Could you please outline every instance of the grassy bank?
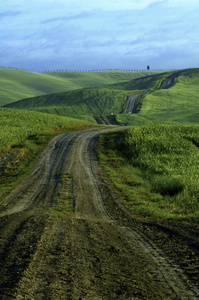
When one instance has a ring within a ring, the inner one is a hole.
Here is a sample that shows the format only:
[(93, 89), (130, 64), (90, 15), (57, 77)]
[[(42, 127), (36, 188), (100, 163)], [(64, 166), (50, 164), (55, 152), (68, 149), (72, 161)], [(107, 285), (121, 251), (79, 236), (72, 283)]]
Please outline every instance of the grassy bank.
[(129, 130), (123, 133), (114, 133), (101, 136), (100, 141), (100, 162), (103, 167), (105, 174), (122, 195), (124, 200), (130, 209), (149, 218), (165, 218), (190, 219), (199, 220), (199, 175), (198, 170), (199, 148), (199, 125), (188, 126), (180, 125), (176, 126), (162, 125), (133, 127)]

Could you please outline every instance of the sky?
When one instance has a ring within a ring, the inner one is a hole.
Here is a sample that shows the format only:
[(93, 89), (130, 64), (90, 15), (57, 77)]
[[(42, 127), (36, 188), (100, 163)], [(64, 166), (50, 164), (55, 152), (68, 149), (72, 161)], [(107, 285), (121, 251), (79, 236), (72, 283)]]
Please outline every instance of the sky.
[(25, 69), (36, 72), (55, 70), (80, 70), (84, 71), (91, 70), (119, 69), (138, 70), (145, 70), (149, 64), (151, 70), (162, 69), (179, 69), (199, 67), (199, 0), (193, 0), (77, 0), (0, 0), (0, 67), (7, 67)]

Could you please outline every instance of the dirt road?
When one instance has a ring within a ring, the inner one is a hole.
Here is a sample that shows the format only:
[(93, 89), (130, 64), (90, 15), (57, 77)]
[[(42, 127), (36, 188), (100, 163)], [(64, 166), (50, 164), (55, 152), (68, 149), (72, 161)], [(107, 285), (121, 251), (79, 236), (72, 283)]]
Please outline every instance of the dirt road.
[[(148, 92), (144, 92), (144, 93), (135, 94), (131, 94), (126, 96), (126, 103), (124, 111), (122, 111), (122, 114), (130, 114), (134, 113), (134, 107), (137, 99), (142, 95), (148, 94)], [(169, 76), (164, 80), (162, 82), (160, 89), (168, 89), (172, 87), (174, 85), (175, 81), (176, 78), (185, 72), (186, 71), (179, 71), (181, 72), (176, 72), (173, 74)]]
[(141, 94), (129, 95), (128, 95), (126, 99), (126, 103), (125, 110), (121, 113), (126, 114), (132, 114), (133, 112), (135, 102), (139, 96), (143, 95), (145, 93), (139, 93)]
[[(96, 151), (98, 135), (104, 132), (121, 129), (121, 127), (96, 129), (61, 135), (54, 138), (42, 154), (33, 171), (20, 186), (5, 199), (0, 208), (0, 299), (76, 299), (106, 299), (199, 299), (199, 290), (197, 286), (199, 282), (198, 233), (198, 225), (192, 226), (186, 223), (159, 223), (147, 222), (131, 215), (122, 204), (117, 194), (100, 178)], [(55, 207), (58, 199), (62, 199), (62, 211)]]

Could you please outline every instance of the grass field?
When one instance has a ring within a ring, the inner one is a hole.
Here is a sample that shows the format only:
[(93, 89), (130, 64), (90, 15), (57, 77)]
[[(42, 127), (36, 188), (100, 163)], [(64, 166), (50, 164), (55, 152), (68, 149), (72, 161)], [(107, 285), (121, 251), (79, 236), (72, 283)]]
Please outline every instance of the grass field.
[(135, 212), (151, 218), (164, 218), (191, 219), (199, 221), (199, 175), (198, 171), (199, 163), (199, 125), (149, 125), (145, 126), (135, 126), (123, 133), (119, 133), (106, 134), (100, 138), (100, 150), (101, 148), (100, 160), (107, 177), (110, 179), (123, 196), (129, 208)]
[[(22, 100), (8, 105), (7, 107), (21, 109), (33, 110), (63, 116), (85, 119), (90, 116), (109, 116), (112, 114), (116, 115), (117, 122), (123, 125), (143, 125), (156, 123), (177, 124), (182, 123), (189, 124), (198, 122), (199, 100), (199, 87), (198, 83), (199, 79), (199, 69), (182, 70), (181, 75), (176, 78), (175, 85), (168, 89), (160, 89), (161, 85), (164, 79), (172, 73), (170, 72), (163, 73), (136, 79), (126, 82), (118, 83), (96, 88), (87, 88), (61, 93), (50, 94)], [(134, 93), (146, 93), (137, 101), (136, 105), (140, 107), (138, 113), (127, 115), (120, 114), (125, 106), (125, 97), (129, 94)]]
[(88, 115), (110, 115), (112, 111), (113, 113), (117, 113), (121, 110), (124, 105), (124, 101), (123, 98), (126, 92), (122, 91), (117, 91), (104, 88), (99, 89), (85, 89), (68, 92), (41, 96), (27, 99), (10, 104), (6, 107), (21, 109), (31, 110), (43, 112), (57, 115), (84, 118)]
[(89, 87), (95, 87), (102, 86), (119, 82), (129, 81), (135, 78), (146, 76), (150, 74), (158, 73), (156, 72), (144, 72), (118, 71), (96, 72), (72, 72), (68, 71), (64, 72), (44, 73), (35, 73), (27, 71), (20, 70), (4, 69), (0, 69), (0, 106), (19, 100), (26, 98), (38, 96), (39, 95), (55, 93), (74, 90)]
[[(23, 142), (28, 136), (38, 134), (36, 133), (51, 129), (58, 130), (68, 127), (83, 124), (85, 124), (85, 121), (71, 118), (60, 117), (53, 115), (35, 112), (24, 110), (19, 110), (3, 108), (0, 108), (0, 149), (3, 149), (15, 144)], [(94, 123), (93, 117), (89, 119), (91, 120), (87, 119), (87, 123)]]
[[(94, 88), (89, 88), (66, 92), (40, 96), (19, 101), (8, 105), (7, 107), (21, 109), (35, 110), (37, 111), (65, 116), (70, 116), (83, 118), (87, 115), (97, 115), (110, 116), (110, 114), (117, 114), (123, 110), (125, 106), (125, 96), (130, 93), (149, 91), (158, 88), (163, 80), (167, 77), (169, 73), (160, 73), (162, 74), (151, 75), (136, 79), (126, 82), (108, 85), (104, 87)], [(122, 72), (120, 76), (124, 76)]]
[(154, 90), (160, 88), (162, 81), (166, 79), (167, 77), (176, 72), (172, 72), (166, 71), (168, 72), (164, 72), (153, 74), (148, 74), (148, 76), (138, 78), (138, 77), (126, 82), (124, 82), (113, 84), (107, 87), (107, 88), (117, 90), (122, 90), (127, 92), (128, 93), (129, 91), (140, 92), (149, 92)]
[(126, 124), (131, 125), (135, 125), (156, 123), (179, 124), (181, 123), (186, 124), (199, 123), (199, 69), (191, 69), (185, 71), (178, 77), (176, 79), (175, 85), (168, 89), (161, 89), (156, 91), (152, 93), (147, 94), (140, 100), (142, 105), (140, 110), (137, 114), (122, 116), (124, 115), (117, 115), (117, 120), (124, 125)]

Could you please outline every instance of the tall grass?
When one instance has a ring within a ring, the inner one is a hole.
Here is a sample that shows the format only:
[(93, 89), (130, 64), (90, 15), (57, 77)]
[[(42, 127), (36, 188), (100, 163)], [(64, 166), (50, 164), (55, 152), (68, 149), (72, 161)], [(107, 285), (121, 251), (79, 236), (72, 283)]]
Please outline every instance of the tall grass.
[[(133, 127), (121, 136), (114, 134), (108, 136), (108, 143), (103, 139), (105, 155), (109, 157), (106, 162), (113, 169), (110, 174), (116, 173), (119, 177), (115, 184), (127, 198), (133, 209), (148, 216), (155, 217), (180, 218), (191, 218), (199, 220), (199, 174), (198, 170), (199, 164), (199, 125), (180, 125), (176, 126), (166, 125), (150, 125), (146, 126)], [(121, 165), (114, 168), (114, 164), (110, 161), (115, 158), (119, 157), (119, 161), (123, 160)]]

